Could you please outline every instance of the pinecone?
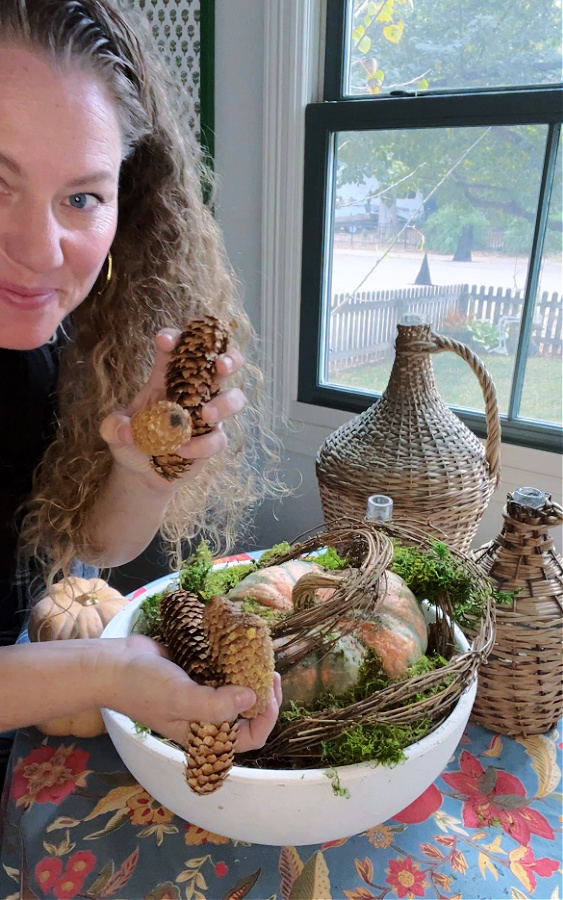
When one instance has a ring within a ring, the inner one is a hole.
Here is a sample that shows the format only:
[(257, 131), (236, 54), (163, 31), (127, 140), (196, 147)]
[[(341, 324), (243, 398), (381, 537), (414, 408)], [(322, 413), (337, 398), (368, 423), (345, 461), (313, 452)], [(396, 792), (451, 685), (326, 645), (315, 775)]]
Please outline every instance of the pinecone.
[[(166, 374), (166, 397), (170, 401), (178, 404), (190, 412), (192, 428), (192, 436), (198, 436), (212, 430), (210, 426), (201, 419), (201, 407), (211, 399), (217, 392), (214, 382), (216, 356), (226, 351), (232, 327), (209, 315), (205, 315), (200, 318), (193, 320), (180, 336), (178, 343), (171, 355)], [(153, 455), (152, 463), (157, 472), (169, 481), (181, 476), (193, 462), (173, 453), (157, 453)]]
[(190, 440), (192, 433), (191, 418), (189, 412), (178, 404), (164, 399), (147, 409), (138, 412), (131, 418), (131, 429), (134, 442), (139, 449), (148, 454), (155, 455), (160, 455), (175, 451), (179, 447)]
[(160, 604), (161, 632), (174, 662), (196, 681), (214, 686), (221, 683), (212, 668), (207, 638), (202, 625), (202, 614), (204, 607), (195, 594), (182, 590), (177, 590), (163, 596)]
[[(256, 692), (257, 702), (242, 715), (250, 719), (259, 715), (267, 708), (273, 683), (274, 663), (273, 647), (268, 627), (261, 617), (242, 611), (240, 606), (221, 597), (214, 597), (206, 607), (190, 592), (177, 590), (163, 597), (160, 607), (162, 637), (166, 642), (173, 660), (197, 681), (212, 686), (227, 683), (249, 686)], [(223, 722), (220, 726), (204, 722), (190, 722), (186, 746), (186, 780), (191, 789), (200, 794), (209, 793), (219, 788), (233, 764), (238, 727), (237, 723)]]
[(238, 721), (233, 723), (224, 722), (219, 726), (208, 723), (190, 722), (187, 741), (186, 768), (186, 779), (188, 784), (193, 791), (200, 794), (211, 793), (219, 788), (232, 767), (238, 729)]
[(239, 606), (223, 597), (215, 596), (204, 608), (202, 615), (202, 625), (208, 640), (212, 665), (221, 672), (226, 684), (238, 684), (250, 687), (255, 691), (257, 699), (252, 708), (242, 713), (244, 718), (254, 718), (265, 712), (270, 699), (274, 673), (274, 659), (273, 646), (268, 626), (260, 616), (242, 611)]

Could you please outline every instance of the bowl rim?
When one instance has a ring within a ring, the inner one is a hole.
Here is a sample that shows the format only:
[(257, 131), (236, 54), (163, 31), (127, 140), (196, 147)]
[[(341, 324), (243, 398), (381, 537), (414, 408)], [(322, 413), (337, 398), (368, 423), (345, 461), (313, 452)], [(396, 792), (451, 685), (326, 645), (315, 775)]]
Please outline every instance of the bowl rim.
[[(258, 773), (265, 783), (284, 781), (313, 783), (326, 780), (327, 774), (333, 772), (352, 776), (383, 765), (376, 761), (365, 761), (355, 764), (305, 769), (262, 769), (234, 764), (229, 774), (229, 781), (240, 782), (255, 781)], [(477, 687), (477, 674), (460, 695), (449, 716), (429, 734), (418, 741), (404, 748), (405, 759), (398, 763), (384, 766), (389, 769), (424, 755), (434, 745), (440, 742), (443, 735), (457, 726), (458, 722), (468, 717), (466, 705), (473, 705)], [(184, 752), (161, 739), (149, 734), (137, 731), (133, 722), (128, 716), (104, 707), (101, 715), (106, 718), (128, 738), (143, 742), (144, 750), (153, 756), (167, 758), (173, 763), (184, 767)], [(171, 573), (157, 579), (134, 591), (129, 596), (131, 601), (117, 613), (104, 628), (101, 637), (109, 639), (126, 635), (112, 633), (123, 619), (128, 619), (131, 627), (136, 619), (135, 614), (144, 600), (161, 590), (177, 578), (177, 573)], [(462, 653), (469, 649), (469, 642), (457, 624), (453, 623), (456, 645)], [(221, 561), (215, 564), (221, 567), (239, 564), (240, 558), (236, 560)], [(427, 612), (435, 611), (435, 607), (426, 600), (421, 602)], [(248, 559), (256, 558), (261, 553), (243, 554)]]

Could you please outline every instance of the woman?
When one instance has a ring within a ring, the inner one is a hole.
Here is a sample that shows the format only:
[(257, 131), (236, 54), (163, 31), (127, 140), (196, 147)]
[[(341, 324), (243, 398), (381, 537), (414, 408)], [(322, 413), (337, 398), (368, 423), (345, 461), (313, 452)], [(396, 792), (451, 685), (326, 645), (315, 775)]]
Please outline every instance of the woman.
[[(228, 544), (261, 487), (248, 442), (243, 441), (257, 415), (257, 405), (245, 397), (259, 376), (233, 345), (217, 362), (218, 395), (205, 407), (204, 417), (214, 430), (183, 445), (178, 453), (194, 461), (185, 477), (169, 483), (150, 467), (150, 459), (132, 444), (129, 418), (137, 410), (164, 396), (164, 369), (181, 327), (203, 311), (237, 322), (237, 339), (242, 347), (250, 334), (249, 322), (236, 301), (217, 230), (201, 201), (200, 172), (165, 95), (163, 72), (111, 0), (2, 0), (0, 7), (0, 329), (2, 445), (0, 460), (3, 528), (2, 585), (4, 610), (15, 603), (13, 557), (19, 532), (29, 563), (41, 558), (50, 581), (71, 572), (77, 560), (104, 568), (121, 564), (139, 555), (159, 529), (173, 544), (201, 529)], [(196, 685), (148, 639), (136, 637), (121, 641), (76, 641), (2, 647), (0, 651), (0, 730), (15, 728), (96, 706), (111, 706), (180, 743), (186, 738), (186, 720), (230, 721), (255, 701), (253, 691), (229, 685), (218, 689)], [(241, 723), (240, 751), (262, 746), (276, 718), (279, 695), (262, 718)], [(25, 518), (21, 525), (16, 508), (24, 500)]]

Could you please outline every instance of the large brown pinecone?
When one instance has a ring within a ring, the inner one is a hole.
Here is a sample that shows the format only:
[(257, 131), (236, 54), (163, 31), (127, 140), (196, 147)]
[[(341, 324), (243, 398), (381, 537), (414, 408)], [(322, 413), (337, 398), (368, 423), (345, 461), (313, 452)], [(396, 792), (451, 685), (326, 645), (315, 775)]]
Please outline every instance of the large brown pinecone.
[[(274, 672), (274, 659), (273, 646), (267, 623), (260, 617), (243, 611), (240, 606), (221, 597), (214, 597), (206, 607), (190, 592), (177, 590), (163, 597), (160, 607), (161, 619), (161, 633), (168, 646), (172, 659), (192, 677), (202, 683), (215, 686), (226, 683), (250, 686), (256, 692), (257, 702), (243, 716), (253, 718), (264, 712), (269, 702)], [(212, 792), (221, 786), (233, 763), (236, 746), (237, 723), (224, 722), (219, 726), (204, 722), (190, 722), (186, 746), (186, 779), (191, 789), (200, 794)]]
[(219, 788), (232, 767), (238, 729), (238, 720), (233, 723), (225, 722), (218, 726), (210, 723), (190, 722), (187, 741), (186, 764), (186, 779), (189, 786), (195, 792), (200, 794), (211, 793)]
[[(216, 357), (226, 351), (232, 327), (209, 315), (204, 315), (200, 318), (193, 320), (180, 336), (178, 343), (171, 355), (166, 374), (166, 396), (167, 400), (177, 403), (190, 412), (192, 427), (192, 436), (197, 436), (208, 432), (212, 428), (201, 419), (201, 409), (217, 392), (214, 382)], [(151, 457), (152, 463), (157, 472), (168, 480), (172, 480), (183, 474), (190, 466), (192, 462), (172, 452)]]
[(241, 715), (246, 718), (254, 718), (264, 713), (269, 703), (273, 684), (274, 670), (274, 658), (273, 645), (268, 626), (264, 619), (257, 615), (243, 611), (239, 605), (219, 596), (215, 596), (204, 608), (202, 615), (202, 624), (209, 643), (212, 665), (221, 671), (225, 683), (242, 685), (252, 688), (256, 694), (256, 703)]
[(173, 661), (195, 680), (201, 683), (216, 685), (222, 683), (211, 666), (211, 656), (206, 635), (202, 623), (202, 615), (204, 607), (195, 594), (182, 590), (177, 590), (163, 596), (160, 604), (161, 634), (167, 646)]

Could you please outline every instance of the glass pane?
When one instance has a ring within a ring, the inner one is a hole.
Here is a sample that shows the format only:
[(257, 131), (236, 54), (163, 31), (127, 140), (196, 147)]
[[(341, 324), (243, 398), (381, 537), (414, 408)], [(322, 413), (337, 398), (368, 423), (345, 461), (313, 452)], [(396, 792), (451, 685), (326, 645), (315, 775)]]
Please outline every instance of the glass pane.
[(521, 401), (520, 415), (525, 418), (562, 425), (563, 387), (563, 363), (562, 359), (563, 337), (563, 310), (562, 295), (563, 287), (562, 262), (562, 237), (563, 227), (561, 206), (563, 175), (563, 156), (560, 142), (557, 163), (556, 175), (552, 193), (542, 263), (542, 269), (534, 311), (533, 325), (526, 363), (526, 369)]
[[(547, 135), (546, 125), (530, 125), (364, 132), (342, 132), (336, 135), (335, 183), (333, 187), (331, 260), (324, 306), (324, 354), (321, 361), (320, 383), (374, 393), (385, 389), (393, 362), (397, 320), (405, 312), (422, 312), (438, 331), (468, 345), (483, 359), (496, 384), (501, 413), (508, 410), (514, 367), (514, 326), (518, 327), (526, 284)], [(445, 402), (470, 409), (483, 410), (483, 400), (479, 384), (468, 365), (453, 353), (443, 352), (434, 358), (438, 389)], [(544, 259), (544, 277), (553, 285), (562, 271), (556, 259)], [(511, 340), (506, 344), (506, 328)]]
[(562, 79), (562, 6), (558, 0), (498, 0), (493, 4), (484, 4), (477, 0), (349, 0), (347, 40), (346, 95), (389, 93), (394, 90), (442, 90), (508, 86), (558, 84)]

